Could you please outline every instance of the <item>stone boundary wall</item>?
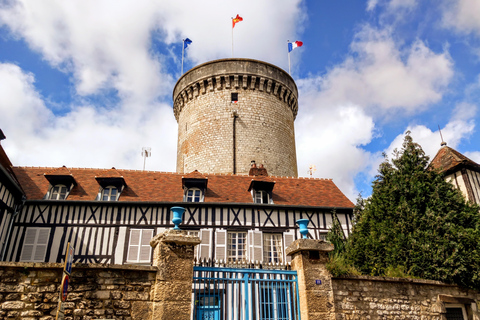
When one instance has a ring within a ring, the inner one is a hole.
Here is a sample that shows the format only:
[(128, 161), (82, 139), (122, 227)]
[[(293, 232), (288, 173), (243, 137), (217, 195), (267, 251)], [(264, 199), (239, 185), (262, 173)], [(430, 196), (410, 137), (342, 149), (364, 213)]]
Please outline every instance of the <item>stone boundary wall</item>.
[(468, 319), (479, 319), (476, 311), (480, 308), (475, 303), (480, 303), (480, 292), (475, 291), (431, 280), (409, 279), (379, 277), (357, 276), (358, 277), (332, 278), (332, 284), (334, 299), (334, 307), (337, 320), (376, 319), (407, 319), (430, 320), (444, 320), (445, 306), (449, 303), (465, 304)]
[[(90, 319), (116, 319), (120, 320), (141, 319), (151, 319), (151, 300), (155, 282), (155, 278), (158, 268), (147, 266), (119, 265), (85, 264), (74, 264), (70, 280), (67, 300), (65, 304), (65, 320)], [(0, 262), (0, 319), (14, 319), (31, 320), (35, 319), (48, 320), (55, 319), (59, 299), (60, 289), (63, 272), (63, 264), (55, 263), (18, 263)]]

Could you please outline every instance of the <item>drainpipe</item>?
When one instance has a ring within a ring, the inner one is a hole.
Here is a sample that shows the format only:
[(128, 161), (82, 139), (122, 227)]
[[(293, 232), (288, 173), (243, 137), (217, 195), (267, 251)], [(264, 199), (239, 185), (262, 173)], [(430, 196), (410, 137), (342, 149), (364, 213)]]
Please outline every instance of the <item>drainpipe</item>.
[(17, 215), (19, 214), (25, 204), (26, 198), (24, 194), (22, 197), (21, 203), (15, 205), (15, 208), (13, 213), (9, 213), (12, 215), (10, 220), (9, 225), (7, 232), (7, 235), (3, 244), (2, 252), (1, 253), (0, 261), (5, 261), (5, 257), (7, 246), (8, 241), (9, 243), (13, 223)]
[(237, 111), (235, 109), (233, 112), (233, 174), (236, 174), (236, 120), (238, 117)]

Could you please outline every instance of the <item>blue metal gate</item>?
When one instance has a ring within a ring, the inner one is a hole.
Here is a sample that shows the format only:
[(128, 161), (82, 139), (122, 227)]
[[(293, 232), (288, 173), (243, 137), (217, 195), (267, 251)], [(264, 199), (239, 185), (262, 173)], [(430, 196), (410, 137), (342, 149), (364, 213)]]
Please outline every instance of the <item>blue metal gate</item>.
[(297, 276), (297, 271), (252, 269), (241, 269), (210, 267), (194, 267), (193, 290), (193, 320), (300, 320), (299, 298)]

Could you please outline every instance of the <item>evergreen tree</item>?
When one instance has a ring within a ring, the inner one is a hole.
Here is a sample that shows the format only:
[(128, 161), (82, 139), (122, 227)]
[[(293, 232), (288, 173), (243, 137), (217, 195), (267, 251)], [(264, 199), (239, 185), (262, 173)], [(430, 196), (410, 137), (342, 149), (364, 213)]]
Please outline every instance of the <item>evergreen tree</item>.
[(335, 209), (332, 213), (332, 224), (326, 237), (327, 241), (333, 244), (334, 246), (334, 251), (331, 252), (330, 255), (341, 254), (343, 254), (345, 250), (345, 236), (340, 222), (338, 218)]
[(467, 203), (462, 194), (449, 183), (436, 171), (428, 168), (429, 159), (418, 144), (413, 142), (407, 131), (402, 149), (394, 152), (392, 162), (386, 158), (379, 168), (379, 173), (374, 181), (372, 195), (357, 207), (356, 222), (347, 247), (346, 258), (353, 263), (355, 267), (363, 273), (374, 275), (383, 275), (389, 269), (403, 269), (411, 276), (453, 283), (473, 288), (480, 288), (480, 215), (478, 206)]

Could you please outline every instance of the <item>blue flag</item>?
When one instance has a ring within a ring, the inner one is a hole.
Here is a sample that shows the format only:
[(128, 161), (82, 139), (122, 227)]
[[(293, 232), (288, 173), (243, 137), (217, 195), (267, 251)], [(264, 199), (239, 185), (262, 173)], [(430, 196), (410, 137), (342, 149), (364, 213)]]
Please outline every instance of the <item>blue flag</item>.
[(184, 41), (184, 48), (185, 50), (188, 46), (189, 45), (192, 43), (192, 42), (193, 41), (188, 38), (187, 37)]

